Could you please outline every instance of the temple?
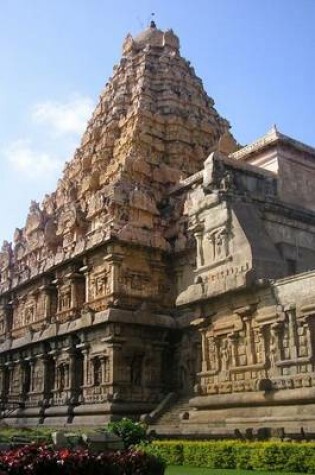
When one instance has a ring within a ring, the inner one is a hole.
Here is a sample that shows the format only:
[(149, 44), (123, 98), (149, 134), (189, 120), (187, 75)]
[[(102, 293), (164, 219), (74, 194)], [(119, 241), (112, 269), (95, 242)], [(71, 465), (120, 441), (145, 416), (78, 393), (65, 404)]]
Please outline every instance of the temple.
[(32, 201), (24, 228), (15, 230), (13, 243), (4, 242), (0, 254), (0, 376), (1, 420), (8, 424), (83, 425), (100, 424), (126, 416), (145, 420), (160, 434), (228, 435), (273, 427), (286, 433), (315, 432), (315, 149), (280, 133), (275, 126), (259, 140), (242, 148), (232, 135), (228, 121), (220, 116), (190, 63), (180, 56), (179, 40), (172, 30), (160, 31), (152, 21), (150, 27), (136, 37), (128, 35), (123, 44), (123, 54), (105, 88), (74, 156), (66, 165), (55, 192), (45, 196), (41, 204)]

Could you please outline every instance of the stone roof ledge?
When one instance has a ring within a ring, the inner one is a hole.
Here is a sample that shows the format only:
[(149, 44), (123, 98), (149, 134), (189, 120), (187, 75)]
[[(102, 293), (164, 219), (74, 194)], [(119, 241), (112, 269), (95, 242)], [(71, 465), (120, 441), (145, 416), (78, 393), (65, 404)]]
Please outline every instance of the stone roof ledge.
[(284, 143), (293, 147), (301, 151), (315, 156), (315, 148), (292, 138), (280, 132), (275, 125), (265, 134), (265, 135), (254, 142), (230, 154), (229, 157), (238, 160), (247, 160), (257, 153), (268, 147), (277, 143)]

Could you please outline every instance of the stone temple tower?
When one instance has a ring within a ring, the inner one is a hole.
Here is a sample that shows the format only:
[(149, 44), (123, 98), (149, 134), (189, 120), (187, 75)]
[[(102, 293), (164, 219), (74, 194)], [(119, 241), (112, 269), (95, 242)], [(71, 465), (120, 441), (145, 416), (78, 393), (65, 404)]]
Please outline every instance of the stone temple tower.
[[(127, 415), (138, 419), (143, 414), (158, 433), (218, 435), (253, 434), (261, 428), (271, 434), (272, 428), (293, 437), (306, 432), (315, 438), (315, 149), (283, 134), (275, 127), (255, 142), (240, 148), (229, 131), (229, 123), (220, 117), (190, 64), (180, 56), (178, 39), (172, 31), (160, 31), (152, 21), (149, 28), (136, 37), (128, 35), (123, 45), (123, 56), (108, 82), (72, 160), (67, 163), (56, 190), (40, 203), (32, 201), (24, 228), (15, 230), (13, 242), (4, 242), (0, 252), (0, 418), (9, 424), (99, 424)], [(169, 408), (175, 396), (180, 400)]]
[[(180, 54), (179, 40), (172, 31), (160, 31), (152, 21), (150, 27), (136, 37), (128, 35), (123, 44), (123, 55), (107, 84), (72, 160), (67, 163), (55, 192), (45, 197), (41, 205), (32, 201), (24, 228), (15, 230), (13, 245), (5, 241), (0, 254), (0, 387), (3, 417), (11, 423), (23, 419), (24, 423), (100, 423), (123, 414), (137, 415), (150, 411), (177, 383), (175, 354), (179, 331), (174, 308), (179, 270), (175, 270), (174, 260), (177, 255), (179, 266), (188, 258), (194, 266), (194, 241), (189, 234), (183, 211), (187, 178), (201, 170), (206, 157), (217, 148), (221, 137), (227, 134), (230, 125), (217, 112), (190, 64)], [(230, 135), (229, 151), (235, 151), (235, 142)]]

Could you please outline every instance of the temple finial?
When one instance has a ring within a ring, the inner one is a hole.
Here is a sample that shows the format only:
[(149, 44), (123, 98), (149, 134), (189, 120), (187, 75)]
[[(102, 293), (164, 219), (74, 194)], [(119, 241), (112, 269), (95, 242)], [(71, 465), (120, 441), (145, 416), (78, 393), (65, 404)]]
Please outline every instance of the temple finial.
[(155, 13), (154, 12), (152, 13), (151, 14), (150, 28), (156, 28), (156, 24), (154, 20)]

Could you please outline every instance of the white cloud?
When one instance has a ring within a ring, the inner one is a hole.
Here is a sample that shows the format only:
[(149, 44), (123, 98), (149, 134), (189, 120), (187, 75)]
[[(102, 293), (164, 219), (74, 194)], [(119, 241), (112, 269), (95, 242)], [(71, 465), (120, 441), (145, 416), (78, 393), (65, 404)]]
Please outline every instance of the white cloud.
[(65, 102), (47, 101), (35, 105), (32, 112), (32, 118), (35, 122), (44, 124), (50, 127), (60, 134), (81, 134), (84, 130), (87, 124), (87, 122), (93, 110), (94, 104), (91, 98), (77, 95)]
[(1, 155), (5, 158), (14, 170), (28, 179), (38, 178), (47, 179), (49, 174), (56, 176), (61, 172), (64, 161), (72, 156), (79, 138), (78, 136), (83, 133), (94, 106), (92, 99), (76, 94), (64, 102), (47, 100), (47, 101), (36, 104), (31, 110), (27, 140), (15, 140), (0, 150)]
[(30, 141), (26, 140), (17, 140), (9, 145), (3, 152), (5, 157), (15, 170), (23, 174), (29, 178), (35, 178), (44, 177), (48, 174), (54, 174), (62, 168), (63, 161), (46, 152), (35, 149)]

